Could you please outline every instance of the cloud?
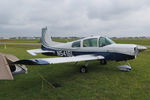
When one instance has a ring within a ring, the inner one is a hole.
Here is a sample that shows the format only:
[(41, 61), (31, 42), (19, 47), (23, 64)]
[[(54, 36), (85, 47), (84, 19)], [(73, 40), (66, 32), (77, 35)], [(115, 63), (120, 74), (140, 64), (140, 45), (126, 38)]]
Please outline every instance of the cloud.
[(28, 36), (41, 36), (41, 28), (47, 26), (48, 26), (48, 31), (52, 33), (52, 36), (80, 36), (99, 35), (99, 34), (107, 36), (141, 36), (145, 35), (146, 36), (150, 36), (150, 31), (149, 27), (150, 19), (150, 0), (128, 0), (122, 1), (124, 0), (12, 0), (14, 1), (6, 0), (1, 0), (0, 3), (0, 36)]

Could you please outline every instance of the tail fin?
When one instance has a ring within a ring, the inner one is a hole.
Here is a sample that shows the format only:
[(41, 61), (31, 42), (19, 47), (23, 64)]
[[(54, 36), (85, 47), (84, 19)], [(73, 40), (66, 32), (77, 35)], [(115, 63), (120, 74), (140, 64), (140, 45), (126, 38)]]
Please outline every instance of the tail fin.
[(43, 46), (47, 46), (51, 44), (52, 40), (50, 35), (46, 34), (47, 28), (47, 27), (43, 28), (42, 29), (42, 39), (41, 37), (42, 44)]
[(43, 46), (46, 47), (52, 47), (56, 45), (60, 44), (60, 43), (52, 41), (51, 36), (50, 34), (47, 34), (47, 27), (43, 28), (42, 29), (42, 35), (41, 39), (42, 43), (42, 48)]

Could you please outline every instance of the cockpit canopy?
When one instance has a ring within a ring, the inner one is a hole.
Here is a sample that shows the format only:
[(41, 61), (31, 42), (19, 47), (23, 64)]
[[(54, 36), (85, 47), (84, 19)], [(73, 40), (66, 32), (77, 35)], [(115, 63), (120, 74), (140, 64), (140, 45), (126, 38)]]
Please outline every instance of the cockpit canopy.
[[(106, 37), (95, 38), (91, 37), (92, 38), (84, 39), (82, 44), (84, 44), (82, 46), (85, 47), (102, 47), (108, 45), (116, 43), (110, 39)], [(72, 47), (81, 47), (81, 45), (81, 41), (77, 41), (72, 43)]]

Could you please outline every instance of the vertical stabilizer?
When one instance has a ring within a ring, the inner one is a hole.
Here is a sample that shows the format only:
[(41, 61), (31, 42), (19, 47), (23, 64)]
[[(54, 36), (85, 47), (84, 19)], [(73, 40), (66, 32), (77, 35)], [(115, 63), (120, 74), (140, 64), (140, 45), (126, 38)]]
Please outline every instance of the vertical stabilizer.
[(47, 34), (47, 27), (43, 28), (42, 29), (42, 36), (41, 41), (42, 39), (42, 45), (46, 47), (52, 45), (52, 41), (51, 36)]
[(47, 33), (47, 27), (43, 28), (42, 29), (42, 35), (41, 39), (42, 43), (42, 46), (47, 47), (52, 47), (56, 45), (60, 44), (62, 43), (52, 41), (51, 35)]

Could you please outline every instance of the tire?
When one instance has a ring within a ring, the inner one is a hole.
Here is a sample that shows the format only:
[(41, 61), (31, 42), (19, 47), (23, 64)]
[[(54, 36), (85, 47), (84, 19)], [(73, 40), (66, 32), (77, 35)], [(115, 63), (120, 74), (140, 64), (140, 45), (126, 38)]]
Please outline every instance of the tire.
[(131, 69), (127, 69), (127, 72), (131, 71)]
[(80, 67), (80, 73), (87, 73), (88, 71), (87, 67), (83, 66), (84, 67)]
[(105, 65), (107, 64), (107, 61), (103, 59), (101, 61), (100, 59), (100, 64)]

